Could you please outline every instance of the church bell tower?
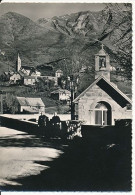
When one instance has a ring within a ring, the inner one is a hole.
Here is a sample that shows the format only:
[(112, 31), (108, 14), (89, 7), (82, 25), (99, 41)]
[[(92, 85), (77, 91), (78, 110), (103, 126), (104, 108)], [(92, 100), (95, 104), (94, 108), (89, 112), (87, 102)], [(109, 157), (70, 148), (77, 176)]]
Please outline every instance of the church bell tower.
[(19, 52), (18, 55), (16, 66), (16, 70), (18, 73), (21, 68), (21, 59), (19, 55)]
[(110, 80), (110, 58), (109, 56), (105, 51), (103, 47), (105, 46), (102, 44), (102, 48), (101, 49), (98, 53), (98, 54), (95, 55), (95, 79), (96, 79), (100, 76), (102, 75), (103, 76), (109, 80)]

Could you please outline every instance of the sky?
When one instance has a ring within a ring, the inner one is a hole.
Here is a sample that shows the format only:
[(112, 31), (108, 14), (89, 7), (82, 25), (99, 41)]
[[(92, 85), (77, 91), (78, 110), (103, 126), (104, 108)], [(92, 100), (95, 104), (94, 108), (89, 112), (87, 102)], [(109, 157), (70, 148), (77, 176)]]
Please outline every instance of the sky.
[(15, 12), (23, 15), (33, 20), (34, 21), (40, 18), (52, 18), (53, 16), (57, 16), (74, 13), (81, 11), (89, 11), (87, 10), (94, 11), (99, 11), (105, 8), (105, 4), (95, 3), (1, 3), (0, 6), (0, 16), (8, 12)]

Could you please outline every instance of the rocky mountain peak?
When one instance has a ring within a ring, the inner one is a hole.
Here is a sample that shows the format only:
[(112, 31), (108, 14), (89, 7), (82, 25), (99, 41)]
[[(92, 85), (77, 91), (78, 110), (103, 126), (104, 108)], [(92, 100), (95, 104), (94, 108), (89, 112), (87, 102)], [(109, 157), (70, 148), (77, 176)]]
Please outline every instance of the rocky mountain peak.
[(4, 15), (0, 19), (0, 45), (8, 54), (12, 64), (14, 64), (13, 60), (16, 52), (19, 50), (22, 57), (22, 61), (23, 65), (33, 64), (34, 66), (38, 66), (48, 64), (48, 63), (56, 67), (61, 68), (65, 66), (65, 62), (61, 59), (66, 59), (66, 66), (70, 67), (74, 64), (84, 64), (87, 66), (93, 66), (94, 62), (94, 54), (98, 51), (102, 42), (106, 47), (110, 54), (114, 55), (116, 61), (121, 62), (121, 58), (126, 61), (124, 66), (131, 67), (132, 25), (131, 10), (127, 9), (126, 11), (116, 6), (109, 5), (103, 10), (98, 12), (94, 12), (88, 11), (75, 13), (68, 15), (60, 16), (56, 16), (50, 19), (42, 18), (35, 22), (21, 15), (16, 13), (10, 12)]

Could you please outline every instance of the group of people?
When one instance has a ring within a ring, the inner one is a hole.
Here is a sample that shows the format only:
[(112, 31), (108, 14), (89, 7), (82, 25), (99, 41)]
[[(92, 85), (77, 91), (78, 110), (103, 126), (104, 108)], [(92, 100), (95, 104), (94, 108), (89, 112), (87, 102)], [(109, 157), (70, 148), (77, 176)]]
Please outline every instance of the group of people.
[(44, 116), (41, 112), (41, 116), (40, 114), (38, 121), (38, 126), (41, 127), (45, 127), (49, 125), (50, 122), (52, 125), (57, 125), (61, 123), (59, 115), (58, 117), (56, 112), (55, 112), (53, 117), (51, 117), (53, 118), (49, 120), (49, 119), (45, 114)]
[(42, 134), (43, 135), (47, 138), (54, 137), (59, 137), (61, 133), (61, 121), (59, 116), (57, 116), (57, 113), (54, 113), (54, 117), (53, 115), (52, 119), (48, 120), (50, 119), (45, 115), (44, 116), (41, 112), (41, 116), (40, 114), (38, 121), (38, 124), (40, 131)]
[(45, 115), (41, 113), (40, 117), (39, 115), (38, 124), (40, 131), (41, 129), (42, 135), (43, 135), (47, 138), (55, 137), (59, 137), (63, 139), (73, 139), (73, 137), (78, 136), (80, 137), (81, 135), (81, 124), (80, 122), (70, 121), (61, 121), (59, 116), (55, 112), (54, 115), (49, 121), (49, 118)]

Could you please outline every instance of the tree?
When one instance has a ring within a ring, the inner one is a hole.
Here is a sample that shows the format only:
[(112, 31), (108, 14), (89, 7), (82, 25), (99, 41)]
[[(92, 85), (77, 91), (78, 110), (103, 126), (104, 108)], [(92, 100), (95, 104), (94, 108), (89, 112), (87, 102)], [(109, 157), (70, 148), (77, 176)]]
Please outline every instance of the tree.
[(62, 110), (62, 102), (58, 101), (56, 101), (57, 111), (59, 114)]
[(41, 78), (37, 80), (39, 81), (37, 83), (36, 81), (35, 87), (36, 91), (41, 92), (48, 91), (49, 89), (49, 88), (46, 82)]
[(7, 94), (3, 102), (3, 112), (6, 113), (14, 114), (18, 112), (18, 103), (15, 96), (10, 94)]
[(42, 78), (39, 78), (35, 85), (35, 90), (39, 92), (51, 91), (50, 90), (50, 88), (54, 87), (54, 81)]

